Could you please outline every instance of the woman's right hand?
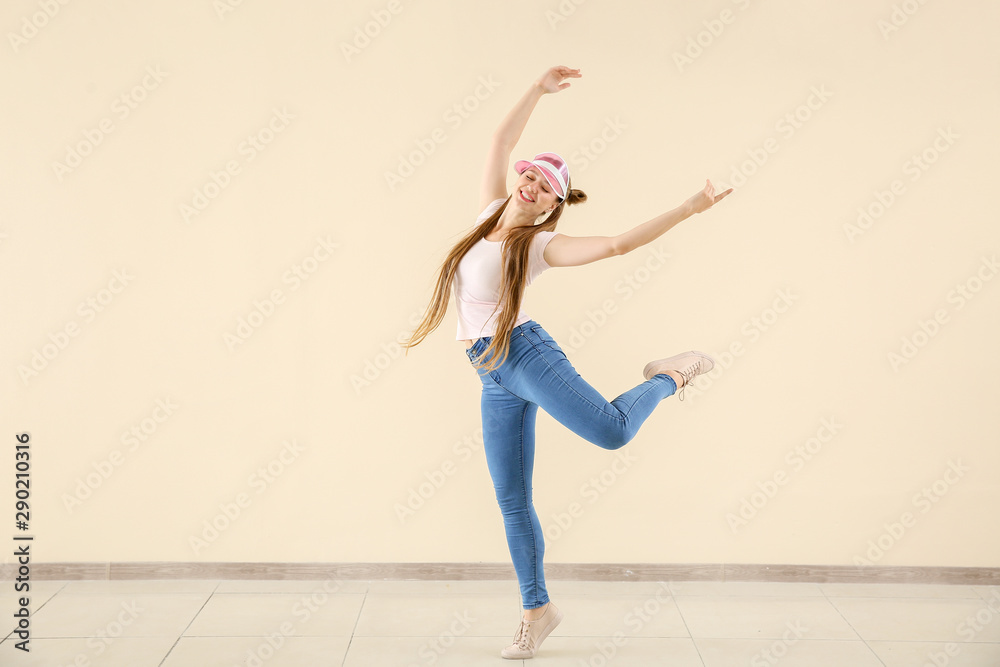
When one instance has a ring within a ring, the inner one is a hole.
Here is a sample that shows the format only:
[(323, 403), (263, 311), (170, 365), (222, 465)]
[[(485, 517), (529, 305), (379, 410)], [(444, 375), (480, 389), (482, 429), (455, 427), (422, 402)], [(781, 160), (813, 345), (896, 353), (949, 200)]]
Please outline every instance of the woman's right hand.
[(561, 81), (565, 78), (578, 78), (582, 77), (579, 69), (575, 69), (562, 66), (556, 66), (547, 70), (535, 83), (541, 87), (545, 93), (554, 93), (569, 87), (571, 83)]
[(733, 191), (732, 186), (728, 189), (720, 194), (716, 195), (715, 190), (709, 179), (706, 179), (706, 185), (702, 190), (686, 200), (685, 205), (691, 214), (699, 213), (709, 209)]

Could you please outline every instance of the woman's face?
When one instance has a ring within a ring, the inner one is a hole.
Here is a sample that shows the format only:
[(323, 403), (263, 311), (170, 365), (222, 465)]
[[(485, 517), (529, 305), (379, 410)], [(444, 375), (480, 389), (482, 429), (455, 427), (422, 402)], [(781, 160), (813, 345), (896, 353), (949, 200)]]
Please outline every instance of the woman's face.
[(559, 202), (557, 195), (545, 177), (533, 165), (522, 172), (515, 185), (515, 191), (512, 198), (520, 208), (527, 210), (538, 216), (546, 214), (557, 206)]

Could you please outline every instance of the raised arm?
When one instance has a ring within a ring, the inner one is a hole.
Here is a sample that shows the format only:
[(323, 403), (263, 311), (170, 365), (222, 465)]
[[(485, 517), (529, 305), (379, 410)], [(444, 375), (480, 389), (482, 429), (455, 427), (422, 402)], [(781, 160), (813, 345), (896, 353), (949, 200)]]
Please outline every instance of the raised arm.
[(706, 178), (706, 186), (679, 206), (616, 236), (601, 236), (579, 237), (568, 236), (560, 233), (553, 237), (546, 246), (542, 256), (550, 266), (577, 266), (613, 256), (625, 254), (651, 242), (682, 221), (694, 214), (706, 210), (732, 192), (733, 187), (716, 196), (714, 186)]
[(549, 69), (533, 82), (494, 132), (487, 154), (485, 167), (481, 184), (480, 211), (493, 201), (507, 196), (506, 182), (511, 153), (519, 140), (527, 121), (537, 102), (544, 94), (558, 92), (570, 86), (570, 82), (563, 82), (564, 78), (578, 78), (582, 76), (579, 70), (557, 65)]
[(715, 194), (715, 188), (707, 178), (705, 187), (676, 208), (660, 215), (634, 228), (615, 237), (615, 244), (619, 254), (627, 253), (651, 242), (683, 220), (695, 214), (707, 210), (732, 192), (733, 187), (718, 195)]

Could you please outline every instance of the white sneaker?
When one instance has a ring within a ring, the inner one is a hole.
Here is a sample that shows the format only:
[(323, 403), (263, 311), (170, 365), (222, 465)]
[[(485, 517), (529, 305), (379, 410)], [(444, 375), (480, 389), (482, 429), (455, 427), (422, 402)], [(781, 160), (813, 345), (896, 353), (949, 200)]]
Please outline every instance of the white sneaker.
[(546, 609), (542, 616), (534, 621), (528, 621), (523, 618), (515, 635), (512, 644), (501, 650), (501, 657), (508, 659), (529, 659), (533, 657), (543, 641), (561, 621), (563, 617), (562, 611), (556, 608), (550, 600)]
[(689, 351), (674, 356), (649, 362), (643, 369), (643, 376), (647, 380), (658, 374), (662, 374), (667, 370), (679, 373), (684, 380), (679, 393), (680, 400), (684, 399), (684, 390), (696, 376), (711, 371), (714, 366), (714, 360), (707, 354), (697, 351)]

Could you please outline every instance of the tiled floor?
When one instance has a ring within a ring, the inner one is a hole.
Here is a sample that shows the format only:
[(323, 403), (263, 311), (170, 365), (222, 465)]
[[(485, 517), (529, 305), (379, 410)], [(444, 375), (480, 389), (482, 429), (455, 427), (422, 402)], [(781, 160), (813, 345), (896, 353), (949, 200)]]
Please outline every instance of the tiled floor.
[[(498, 651), (512, 640), (521, 611), (515, 581), (258, 581), (157, 580), (151, 581), (37, 581), (32, 584), (30, 654), (15, 649), (16, 635), (8, 635), (0, 645), (0, 666), (246, 667), (335, 666), (363, 667), (472, 666), (521, 664), (501, 658)], [(766, 666), (1000, 667), (1000, 588), (961, 585), (799, 584), (728, 582), (611, 583), (549, 580), (550, 597), (566, 615), (529, 664), (564, 667), (641, 666), (703, 667)], [(9, 625), (16, 603), (5, 591), (1, 613)]]

